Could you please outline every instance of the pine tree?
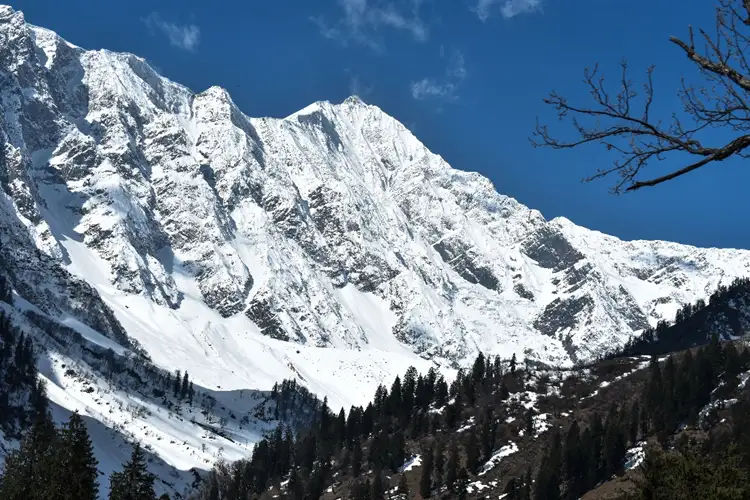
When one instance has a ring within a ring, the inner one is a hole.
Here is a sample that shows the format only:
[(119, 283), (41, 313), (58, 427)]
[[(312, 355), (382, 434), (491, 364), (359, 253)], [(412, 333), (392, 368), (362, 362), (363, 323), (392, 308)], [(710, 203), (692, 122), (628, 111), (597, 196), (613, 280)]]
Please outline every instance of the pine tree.
[(478, 440), (474, 428), (467, 430), (466, 455), (466, 469), (475, 474), (477, 471), (479, 464), (479, 456), (480, 452), (478, 444)]
[(181, 399), (183, 399), (188, 395), (189, 387), (189, 376), (187, 371), (185, 371), (180, 389), (180, 395)]
[(502, 381), (500, 385), (499, 391), (500, 399), (503, 401), (507, 400), (510, 394), (507, 386), (505, 382), (506, 381)]
[(373, 480), (371, 484), (370, 493), (370, 500), (381, 500), (385, 492), (381, 470), (379, 468), (375, 470)]
[(656, 356), (652, 356), (649, 367), (650, 374), (647, 387), (646, 402), (646, 409), (650, 419), (650, 429), (658, 432), (664, 428), (664, 410), (663, 405), (664, 397), (664, 393), (662, 381), (662, 374), (660, 364)]
[(180, 393), (181, 385), (181, 374), (180, 370), (176, 370), (175, 377), (173, 384), (173, 394), (175, 398), (178, 398)]
[(529, 408), (524, 415), (525, 430), (524, 431), (526, 435), (530, 437), (534, 437), (534, 412), (533, 408)]
[(451, 492), (454, 489), (459, 467), (459, 452), (457, 443), (455, 439), (453, 439), (450, 444), (448, 460), (446, 466), (446, 485)]
[(110, 477), (110, 487), (109, 500), (155, 500), (156, 496), (153, 487), (155, 478), (147, 469), (145, 457), (143, 452), (139, 443), (134, 446), (129, 462), (125, 463), (121, 472), (113, 472)]
[(55, 473), (58, 465), (58, 461), (55, 453), (57, 446), (57, 434), (49, 412), (44, 383), (39, 380), (33, 388), (30, 398), (33, 413), (32, 424), (22, 437), (20, 447), (6, 456), (2, 478), (0, 478), (0, 497), (4, 500), (55, 500), (60, 497), (60, 485), (59, 476)]
[(67, 423), (60, 432), (59, 444), (57, 453), (59, 461), (59, 471), (62, 481), (62, 493), (59, 500), (96, 500), (98, 496), (98, 474), (97, 467), (98, 463), (93, 452), (93, 447), (84, 422), (80, 415), (76, 411), (70, 417)]
[(583, 487), (584, 478), (582, 473), (585, 472), (582, 459), (580, 433), (579, 427), (577, 421), (573, 421), (568, 431), (565, 441), (563, 464), (563, 468), (566, 484), (566, 498), (572, 500), (577, 499), (583, 492)]
[(491, 457), (493, 452), (495, 441), (495, 429), (492, 411), (492, 407), (488, 407), (485, 411), (485, 414), (481, 424), (480, 439), (483, 460), (488, 461)]
[(637, 400), (631, 405), (630, 417), (630, 421), (628, 425), (628, 440), (631, 445), (635, 445), (637, 441), (639, 428), (641, 410)]
[(444, 469), (445, 464), (444, 447), (442, 441), (436, 441), (434, 457), (434, 467), (435, 473), (434, 482), (436, 487), (440, 487), (443, 483)]
[(354, 478), (359, 477), (361, 470), (363, 456), (362, 455), (362, 450), (360, 440), (356, 439), (353, 444), (352, 450), (351, 461), (351, 473)]
[(291, 495), (293, 500), (303, 500), (304, 496), (304, 485), (295, 467), (291, 472), (289, 477), (288, 490)]
[(193, 382), (191, 381), (189, 382), (188, 395), (188, 402), (191, 406), (192, 405), (194, 397), (194, 391)]
[(510, 369), (512, 374), (515, 374), (516, 369), (517, 365), (517, 360), (515, 352), (512, 356), (510, 363)]
[(430, 497), (432, 486), (432, 474), (434, 463), (433, 456), (434, 458), (434, 452), (431, 446), (425, 453), (422, 462), (422, 474), (420, 480), (420, 495), (425, 499)]
[(390, 437), (390, 467), (395, 472), (401, 467), (403, 466), (405, 459), (405, 439), (402, 431), (397, 431)]

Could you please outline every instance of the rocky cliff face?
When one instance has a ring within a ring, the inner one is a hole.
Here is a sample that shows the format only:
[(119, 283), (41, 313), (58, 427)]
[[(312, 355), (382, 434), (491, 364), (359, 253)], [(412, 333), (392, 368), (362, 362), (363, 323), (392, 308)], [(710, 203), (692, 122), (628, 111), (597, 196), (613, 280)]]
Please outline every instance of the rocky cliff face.
[(709, 295), (717, 285), (750, 274), (750, 251), (697, 248), (659, 241), (627, 242), (576, 226), (565, 219), (546, 220), (541, 214), (496, 191), (491, 182), (478, 174), (456, 170), (430, 151), (398, 121), (353, 96), (340, 104), (318, 102), (284, 119), (250, 118), (239, 111), (226, 91), (216, 86), (197, 94), (162, 77), (135, 55), (80, 49), (47, 30), (26, 24), (22, 13), (0, 7), (0, 218), (0, 258), (18, 294), (46, 313), (61, 318), (71, 317), (123, 345), (140, 345), (167, 366), (171, 355), (160, 351), (159, 336), (167, 327), (196, 353), (214, 353), (208, 364), (231, 357), (241, 366), (253, 366), (241, 353), (219, 352), (228, 332), (262, 343), (274, 357), (294, 347), (411, 352), (440, 363), (459, 364), (481, 351), (508, 355), (515, 353), (558, 364), (590, 359), (622, 344), (627, 338), (661, 318), (670, 318), (681, 304)]

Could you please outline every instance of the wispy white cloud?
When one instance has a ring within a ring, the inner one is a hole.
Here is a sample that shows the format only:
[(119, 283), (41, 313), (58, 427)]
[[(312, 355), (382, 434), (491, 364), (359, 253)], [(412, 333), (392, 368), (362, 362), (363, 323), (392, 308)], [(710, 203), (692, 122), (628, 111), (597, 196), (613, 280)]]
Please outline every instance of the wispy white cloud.
[(446, 50), (441, 46), (441, 57), (448, 58), (448, 63), (444, 75), (438, 78), (432, 77), (425, 78), (411, 83), (411, 93), (413, 98), (418, 100), (433, 99), (437, 99), (445, 101), (454, 101), (458, 99), (457, 91), (462, 83), (467, 77), (468, 73), (466, 69), (464, 56), (462, 52), (458, 50), (453, 50), (446, 56)]
[(384, 45), (382, 39), (382, 29), (391, 29), (408, 33), (417, 41), (422, 42), (427, 40), (429, 36), (428, 28), (421, 16), (421, 7), (424, 0), (337, 0), (341, 13), (341, 17), (331, 24), (324, 16), (317, 16), (310, 19), (317, 26), (322, 36), (337, 40), (343, 44), (354, 43), (365, 45), (376, 51), (384, 51)]
[(166, 36), (172, 45), (181, 49), (189, 51), (193, 51), (198, 45), (200, 40), (200, 28), (193, 24), (188, 24), (182, 25), (163, 20), (157, 12), (153, 12), (142, 20), (151, 31), (159, 31)]
[(504, 18), (511, 18), (519, 14), (542, 11), (542, 0), (476, 0), (476, 5), (471, 9), (476, 13), (480, 20), (484, 22), (489, 18), (494, 7), (499, 4), (499, 11)]
[(362, 98), (366, 97), (371, 94), (374, 89), (374, 85), (367, 85), (363, 83), (359, 75), (354, 74), (350, 76), (349, 85), (349, 91), (350, 95), (354, 95), (358, 96)]
[(440, 79), (432, 78), (424, 78), (424, 79), (411, 83), (411, 92), (414, 99), (421, 100), (429, 98), (438, 98), (450, 100), (454, 100), (455, 98), (456, 85), (454, 83)]

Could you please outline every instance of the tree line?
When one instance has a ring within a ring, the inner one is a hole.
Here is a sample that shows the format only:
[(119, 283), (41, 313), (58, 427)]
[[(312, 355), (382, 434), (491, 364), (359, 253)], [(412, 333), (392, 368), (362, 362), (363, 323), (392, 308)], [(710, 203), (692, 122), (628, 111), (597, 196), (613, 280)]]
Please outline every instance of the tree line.
[[(642, 483), (635, 498), (667, 498), (660, 496), (649, 496), (654, 487), (653, 481), (660, 477), (661, 486), (666, 468), (675, 468), (675, 472), (697, 460), (695, 453), (663, 456), (662, 448), (669, 446), (671, 438), (682, 425), (711, 428), (717, 423), (715, 413), (705, 410), (712, 400), (721, 401), (738, 388), (740, 374), (750, 369), (750, 351), (744, 349), (740, 355), (732, 342), (722, 344), (714, 334), (709, 344), (699, 349), (669, 356), (662, 364), (657, 357), (652, 357), (648, 369), (648, 379), (642, 392), (627, 403), (613, 404), (605, 418), (596, 412), (586, 420), (574, 420), (564, 433), (554, 427), (548, 435), (547, 451), (540, 461), (533, 486), (530, 481), (531, 473), (512, 479), (506, 489), (509, 500), (536, 500), (577, 499), (622, 469), (627, 449), (653, 436), (656, 440), (655, 447), (649, 449), (649, 460), (645, 463), (647, 482)], [(715, 450), (736, 450), (741, 441), (735, 439), (733, 443), (724, 441)], [(750, 440), (744, 438), (743, 453), (750, 452)], [(741, 427), (735, 425), (735, 435), (741, 436)], [(656, 474), (649, 467), (661, 468), (662, 473)], [(740, 419), (744, 428), (750, 417)], [(687, 482), (691, 476), (687, 475), (682, 478)], [(706, 496), (700, 498), (731, 498)]]
[(631, 337), (624, 347), (608, 355), (609, 359), (621, 356), (650, 355), (663, 354), (693, 347), (706, 343), (717, 328), (716, 320), (722, 323), (722, 327), (732, 328), (732, 318), (738, 313), (729, 305), (734, 301), (750, 297), (750, 278), (737, 278), (729, 285), (720, 285), (710, 296), (708, 302), (700, 298), (694, 303), (687, 303), (678, 309), (672, 322), (660, 320), (654, 328), (648, 327), (639, 337)]
[[(389, 388), (381, 383), (368, 406), (353, 406), (347, 411), (331, 412), (326, 399), (314, 403), (315, 397), (306, 392), (300, 396), (296, 382), (286, 381), (274, 388), (272, 395), (276, 402), (275, 415), (281, 417), (287, 415), (292, 401), (303, 397), (308, 398), (306, 406), (314, 408), (312, 424), (297, 431), (286, 425), (280, 426), (258, 443), (249, 459), (217, 464), (194, 498), (204, 500), (236, 500), (255, 497), (288, 479), (286, 487), (288, 497), (297, 500), (318, 498), (333, 481), (351, 480), (351, 498), (383, 498), (385, 474), (398, 473), (409, 456), (406, 449), (407, 440), (414, 441), (439, 434), (450, 435), (456, 430), (466, 409), (472, 410), (481, 400), (484, 405), (475, 425), (464, 433), (465, 439), (453, 439), (449, 442), (435, 441), (422, 451), (422, 470), (426, 471), (420, 483), (421, 495), (426, 498), (436, 489), (445, 485), (462, 498), (470, 473), (477, 473), (482, 463), (490, 458), (496, 445), (507, 432), (499, 432), (499, 427), (505, 425), (502, 410), (496, 411), (493, 407), (510, 396), (505, 377), (518, 377), (516, 356), (504, 361), (498, 356), (491, 359), (480, 353), (469, 370), (461, 369), (451, 384), (433, 367), (424, 375), (411, 366), (403, 376), (396, 376)], [(371, 469), (373, 480), (363, 478)]]

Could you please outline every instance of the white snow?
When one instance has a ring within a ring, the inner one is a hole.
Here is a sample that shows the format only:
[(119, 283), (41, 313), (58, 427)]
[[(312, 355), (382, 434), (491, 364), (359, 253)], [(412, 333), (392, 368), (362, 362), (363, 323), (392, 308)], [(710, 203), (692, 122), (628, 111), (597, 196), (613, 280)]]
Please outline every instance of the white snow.
[(629, 470), (639, 466), (645, 458), (645, 452), (644, 448), (646, 444), (645, 442), (638, 442), (637, 445), (627, 450), (626, 454), (625, 463), (625, 470)]
[(421, 455), (417, 454), (409, 458), (399, 470), (400, 473), (411, 471), (415, 467), (421, 466)]
[(516, 443), (511, 442), (493, 453), (489, 460), (483, 465), (478, 475), (481, 476), (485, 474), (497, 466), (500, 461), (504, 458), (512, 454), (517, 452), (519, 449)]

